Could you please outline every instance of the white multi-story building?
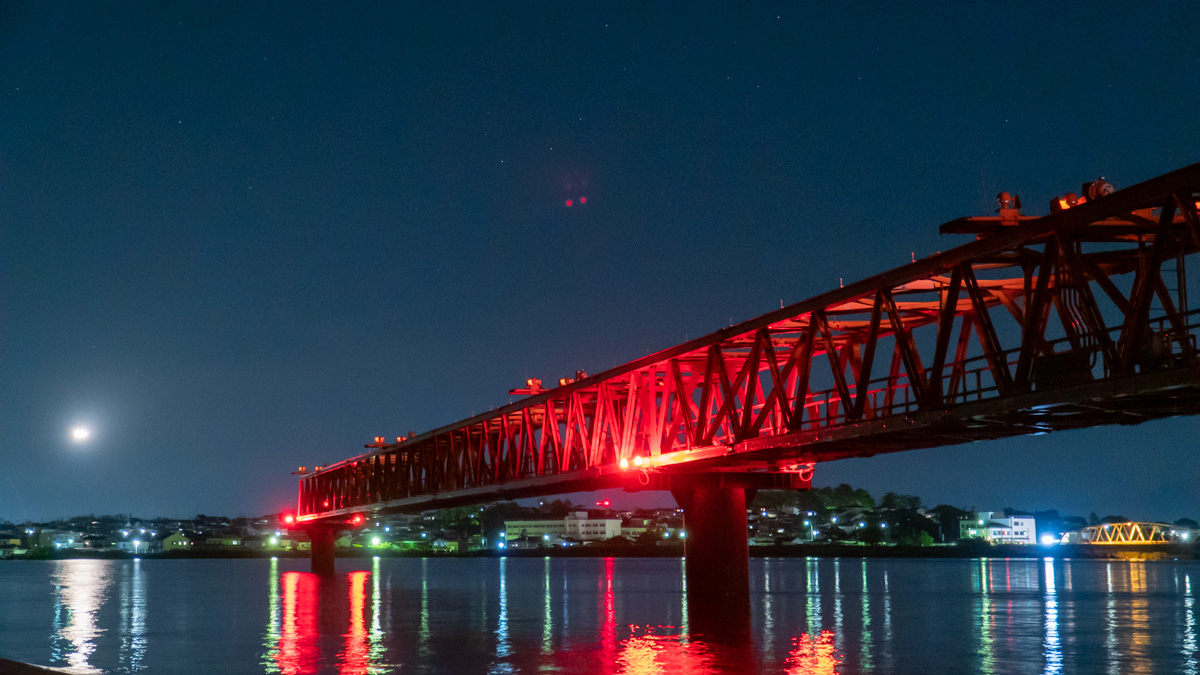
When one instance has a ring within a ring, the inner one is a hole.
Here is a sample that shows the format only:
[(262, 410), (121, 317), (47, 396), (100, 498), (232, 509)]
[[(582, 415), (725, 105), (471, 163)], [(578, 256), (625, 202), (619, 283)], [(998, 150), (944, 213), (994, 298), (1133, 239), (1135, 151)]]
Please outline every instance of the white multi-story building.
[(589, 519), (587, 512), (574, 512), (560, 520), (505, 521), (505, 538), (510, 540), (522, 537), (560, 537), (574, 539), (580, 541), (593, 541), (607, 539), (621, 535), (622, 519)]
[(991, 512), (976, 512), (972, 518), (960, 520), (960, 539), (984, 539), (993, 544), (1037, 544), (1035, 518), (1027, 516), (1003, 517), (1003, 513)]

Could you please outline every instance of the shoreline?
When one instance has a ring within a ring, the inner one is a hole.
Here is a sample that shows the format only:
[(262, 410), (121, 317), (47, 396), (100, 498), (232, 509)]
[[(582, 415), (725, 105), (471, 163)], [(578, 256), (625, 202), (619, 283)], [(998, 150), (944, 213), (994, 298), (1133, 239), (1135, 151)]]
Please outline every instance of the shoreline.
[[(823, 544), (758, 545), (749, 547), (750, 558), (863, 558), (926, 559), (1044, 559), (1155, 560), (1187, 561), (1196, 559), (1198, 545), (1161, 544), (1115, 545), (1088, 545), (1074, 544), (1050, 546), (969, 544), (924, 546)], [(461, 553), (446, 553), (365, 549), (338, 549), (337, 558), (395, 557), (400, 558), (561, 557), (585, 557), (678, 558), (684, 556), (684, 546), (678, 544), (650, 546), (593, 544), (566, 548), (509, 549), (504, 551), (484, 550)], [(177, 560), (192, 559), (256, 559), (277, 558), (308, 559), (309, 553), (296, 551), (214, 550), (182, 551), (134, 555), (118, 551), (61, 551), (45, 557), (4, 559), (11, 560), (127, 559)]]

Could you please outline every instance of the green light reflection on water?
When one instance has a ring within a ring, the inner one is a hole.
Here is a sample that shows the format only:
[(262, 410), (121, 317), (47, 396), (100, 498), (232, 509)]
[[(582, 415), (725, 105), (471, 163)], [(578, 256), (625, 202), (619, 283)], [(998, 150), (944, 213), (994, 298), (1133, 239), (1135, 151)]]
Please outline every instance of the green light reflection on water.
[(280, 638), (281, 640), (280, 591), (280, 580), (279, 565), (277, 557), (271, 557), (268, 578), (268, 621), (263, 640), (263, 653), (261, 663), (266, 673), (276, 673), (280, 672), (278, 665)]

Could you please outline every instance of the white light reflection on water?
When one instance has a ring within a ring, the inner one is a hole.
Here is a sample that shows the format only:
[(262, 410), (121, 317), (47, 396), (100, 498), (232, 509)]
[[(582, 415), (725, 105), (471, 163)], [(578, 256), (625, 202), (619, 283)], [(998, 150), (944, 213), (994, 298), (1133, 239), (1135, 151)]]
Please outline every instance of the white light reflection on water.
[(77, 673), (98, 673), (102, 672), (88, 662), (96, 647), (95, 642), (105, 630), (97, 626), (97, 612), (104, 603), (111, 580), (110, 564), (106, 561), (81, 559), (57, 562), (53, 575), (55, 606), (54, 635), (52, 639), (52, 660), (65, 661)]
[(140, 559), (135, 558), (127, 570), (128, 574), (121, 581), (121, 611), (120, 632), (121, 636), (119, 662), (128, 672), (135, 672), (144, 669), (143, 661), (147, 645), (146, 630), (146, 588), (145, 577)]
[(370, 663), (375, 664), (380, 663), (386, 649), (383, 644), (384, 631), (382, 629), (381, 618), (382, 596), (380, 586), (380, 557), (376, 555), (373, 559), (371, 578), (372, 582), (372, 619), (369, 637), (370, 648), (369, 653)]
[(861, 560), (862, 570), (861, 616), (862, 628), (862, 633), (860, 649), (862, 670), (869, 673), (873, 669), (872, 658), (873, 654), (872, 643), (871, 620), (869, 601), (869, 590), (866, 558)]
[(806, 612), (808, 623), (807, 634), (812, 635), (819, 635), (821, 626), (821, 607), (819, 573), (819, 559), (810, 557), (805, 559), (805, 563), (807, 570), (806, 603)]
[(1185, 675), (1196, 675), (1198, 671), (1198, 661), (1200, 661), (1200, 653), (1197, 646), (1197, 638), (1193, 591), (1190, 581), (1190, 575), (1184, 575), (1184, 626), (1182, 644), (1182, 651), (1185, 664)]
[[(681, 558), (680, 565), (682, 585), (681, 618), (681, 631), (684, 636), (689, 635), (687, 592), (686, 559)], [(565, 604), (565, 584), (564, 586), (564, 628), (565, 626), (566, 607)]]
[(883, 576), (884, 582), (883, 610), (884, 612), (884, 645), (883, 656), (885, 660), (885, 666), (890, 664), (893, 645), (893, 639), (891, 619), (891, 603), (888, 571), (885, 567)]
[(543, 617), (541, 652), (544, 656), (552, 653), (552, 645), (553, 625), (551, 607), (550, 574), (550, 568), (551, 558), (547, 555), (544, 559), (544, 584)]
[(979, 640), (978, 653), (980, 657), (980, 672), (989, 675), (995, 672), (994, 635), (993, 637), (991, 587), (989, 561), (983, 559), (979, 559), (974, 581), (980, 593), (980, 601), (977, 619), (979, 627)]
[(834, 645), (835, 649), (839, 652), (843, 651), (844, 647), (843, 614), (842, 605), (843, 598), (841, 590), (840, 577), (840, 559), (834, 558), (834, 565)]
[(506, 572), (507, 556), (499, 558), (499, 607), (496, 631), (496, 645), (495, 654), (496, 660), (489, 669), (488, 673), (509, 673), (513, 672), (512, 664), (502, 660), (509, 658), (512, 654), (512, 647), (510, 641), (508, 607), (509, 598), (507, 593)]
[[(419, 643), (419, 653), (423, 659), (428, 658), (431, 652), (430, 643), (429, 611), (427, 558), (421, 558), (421, 601), (420, 620), (418, 637)], [(501, 580), (501, 590), (502, 602), (504, 602), (503, 583), (503, 574)], [(501, 558), (501, 569), (503, 573), (503, 557)]]
[(1105, 645), (1109, 675), (1120, 675), (1118, 659), (1119, 655), (1116, 633), (1117, 626), (1116, 603), (1113, 587), (1112, 573), (1113, 569), (1113, 563), (1109, 562), (1106, 566), (1107, 591), (1105, 605)]
[(771, 561), (769, 557), (763, 560), (764, 580), (764, 591), (762, 604), (764, 617), (763, 626), (763, 644), (770, 645), (774, 643), (774, 613), (772, 605), (771, 586), (771, 577), (770, 573)]
[(1043, 643), (1045, 663), (1045, 673), (1063, 673), (1063, 657), (1058, 624), (1058, 597), (1056, 593), (1054, 559), (1047, 556), (1044, 560), (1044, 576), (1045, 580), (1044, 601), (1045, 617), (1044, 626), (1045, 630)]

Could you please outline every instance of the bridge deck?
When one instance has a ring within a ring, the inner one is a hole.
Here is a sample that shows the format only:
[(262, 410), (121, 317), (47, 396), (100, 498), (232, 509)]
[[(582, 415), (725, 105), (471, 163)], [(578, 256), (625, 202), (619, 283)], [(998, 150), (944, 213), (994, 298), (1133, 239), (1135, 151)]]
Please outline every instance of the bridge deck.
[(1197, 312), (1188, 311), (1186, 266), (1200, 249), (1199, 164), (1036, 219), (1004, 209), (999, 218), (962, 219), (943, 226), (943, 231), (976, 234), (975, 241), (615, 368), (534, 394), (516, 403), (369, 452), (301, 477), (299, 519), (313, 521), (368, 510), (409, 510), (618, 486), (649, 490), (705, 481), (753, 487), (804, 487), (816, 462), (848, 457), (1200, 412), (1200, 361), (1197, 357)]

